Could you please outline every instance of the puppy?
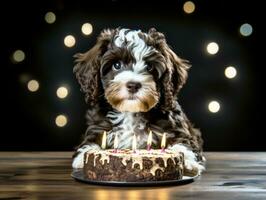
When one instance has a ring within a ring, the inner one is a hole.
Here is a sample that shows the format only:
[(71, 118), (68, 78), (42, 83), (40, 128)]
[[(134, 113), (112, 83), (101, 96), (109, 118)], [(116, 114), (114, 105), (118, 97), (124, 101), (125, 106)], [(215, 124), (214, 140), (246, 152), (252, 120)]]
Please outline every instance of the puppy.
[(117, 135), (119, 141), (118, 148), (131, 148), (133, 135), (135, 134), (137, 139), (137, 149), (146, 148), (147, 139), (149, 130), (153, 131), (153, 148), (160, 148), (160, 143), (163, 133), (167, 133), (167, 148), (175, 151), (184, 152), (185, 168), (185, 173), (200, 174), (204, 169), (204, 158), (202, 152), (203, 141), (199, 130), (195, 129), (187, 118), (180, 106), (177, 100), (178, 93), (186, 81), (187, 77), (187, 72), (190, 66), (188, 61), (180, 58), (171, 50), (167, 43), (164, 35), (153, 28), (146, 33), (139, 30), (119, 29), (108, 29), (101, 32), (94, 47), (84, 53), (75, 55), (76, 59), (76, 64), (74, 68), (74, 72), (84, 94), (88, 107), (86, 118), (88, 127), (82, 142), (78, 147), (73, 157), (72, 168), (82, 168), (84, 153), (90, 149), (99, 149), (103, 132), (107, 130), (107, 148), (113, 148), (115, 135)]

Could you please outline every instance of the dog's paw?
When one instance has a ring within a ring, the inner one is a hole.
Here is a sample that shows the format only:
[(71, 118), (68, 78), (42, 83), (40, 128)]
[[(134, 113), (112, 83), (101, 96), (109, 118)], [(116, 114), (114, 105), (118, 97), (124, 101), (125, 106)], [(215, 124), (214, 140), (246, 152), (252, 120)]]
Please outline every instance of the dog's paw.
[(84, 153), (80, 153), (73, 159), (72, 164), (72, 168), (83, 168), (84, 162)]
[(185, 167), (184, 171), (184, 175), (192, 176), (199, 175), (205, 170), (205, 167), (201, 164), (203, 163), (200, 163), (194, 160), (189, 160), (191, 159), (184, 158)]
[(84, 164), (84, 155), (88, 150), (95, 149), (100, 149), (100, 147), (96, 144), (88, 144), (90, 145), (85, 145), (80, 148), (77, 150), (78, 154), (73, 160), (72, 164), (72, 168), (83, 168)]
[(192, 176), (199, 175), (205, 170), (203, 163), (197, 161), (196, 155), (195, 155), (193, 151), (190, 150), (185, 146), (181, 144), (176, 144), (168, 148), (174, 151), (182, 152), (184, 155), (184, 162), (185, 166), (184, 173), (186, 175)]

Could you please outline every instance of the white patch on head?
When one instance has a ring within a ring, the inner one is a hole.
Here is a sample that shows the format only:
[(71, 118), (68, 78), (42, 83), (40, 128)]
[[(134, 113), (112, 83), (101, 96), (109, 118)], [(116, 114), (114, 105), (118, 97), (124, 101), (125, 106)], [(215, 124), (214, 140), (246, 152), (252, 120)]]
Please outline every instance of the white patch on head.
[(146, 67), (146, 65), (143, 59), (152, 53), (156, 51), (153, 47), (147, 45), (144, 40), (139, 37), (140, 30), (137, 31), (133, 30), (125, 29), (121, 29), (116, 37), (115, 41), (114, 39), (114, 43), (117, 47), (121, 47), (124, 45), (129, 49), (131, 50), (134, 57), (136, 61), (137, 62), (133, 64), (133, 71), (138, 72), (142, 70)]
[(72, 164), (72, 168), (83, 168), (84, 164), (84, 154), (88, 151), (92, 149), (98, 150), (99, 148), (100, 150), (100, 146), (94, 143), (90, 143), (92, 144), (85, 145), (78, 149), (77, 152), (79, 152), (77, 156), (73, 159)]
[(175, 144), (172, 146), (168, 147), (168, 149), (175, 151), (184, 153), (184, 157), (185, 167), (186, 168), (189, 170), (195, 169), (197, 170), (199, 175), (205, 170), (205, 167), (201, 164), (203, 163), (198, 162), (195, 154), (185, 146), (182, 144)]
[[(122, 112), (146, 112), (156, 105), (157, 101), (158, 103), (159, 95), (156, 89), (156, 85), (151, 74), (143, 73), (147, 71), (144, 70), (146, 66), (145, 62), (143, 59), (155, 51), (156, 51), (152, 46), (148, 46), (145, 42), (139, 35), (140, 33), (146, 35), (139, 30), (138, 31), (126, 29), (121, 29), (115, 37), (114, 40), (114, 44), (118, 47), (125, 47), (131, 52), (135, 59), (135, 61), (132, 65), (133, 71), (129, 70), (123, 71), (119, 73), (111, 80), (110, 89), (106, 97), (109, 103), (114, 106), (114, 108)], [(142, 88), (139, 88), (137, 92), (133, 94), (129, 93), (126, 84), (131, 81), (141, 83)], [(121, 103), (116, 103), (118, 98), (121, 100)], [(110, 95), (111, 92), (116, 92), (115, 96), (112, 94)], [(112, 91), (112, 84), (113, 82), (114, 91)], [(114, 104), (112, 99), (115, 99)], [(118, 97), (117, 99), (114, 97)]]

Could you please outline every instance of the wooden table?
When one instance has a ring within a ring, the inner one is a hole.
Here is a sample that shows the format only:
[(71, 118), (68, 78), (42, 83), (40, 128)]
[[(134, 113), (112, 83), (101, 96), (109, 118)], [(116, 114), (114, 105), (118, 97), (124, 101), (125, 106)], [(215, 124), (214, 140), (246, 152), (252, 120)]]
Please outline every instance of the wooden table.
[(34, 200), (45, 199), (54, 199), (59, 200), (63, 199), (80, 200), (84, 199), (89, 200), (125, 200), (127, 199), (132, 200), (145, 199), (154, 200), (158, 199), (162, 200), (179, 199), (220, 199), (224, 200), (231, 199), (245, 199), (249, 200), (262, 199), (266, 200), (266, 153), (259, 152), (249, 153), (233, 153), (229, 152), (223, 153), (211, 152), (205, 153), (207, 160), (207, 171), (198, 179), (194, 182), (186, 185), (178, 186), (152, 187), (142, 187), (138, 188), (97, 186), (77, 182), (70, 177), (71, 169), (71, 152), (0, 152), (0, 199), (30, 199)]

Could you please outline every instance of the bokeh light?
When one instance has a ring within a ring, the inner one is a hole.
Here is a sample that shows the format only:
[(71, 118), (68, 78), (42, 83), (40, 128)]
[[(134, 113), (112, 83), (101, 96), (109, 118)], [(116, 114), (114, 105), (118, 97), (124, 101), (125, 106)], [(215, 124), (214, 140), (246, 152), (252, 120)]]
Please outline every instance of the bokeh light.
[(92, 33), (93, 29), (92, 25), (90, 23), (86, 23), (82, 25), (81, 30), (84, 35), (90, 35)]
[(213, 55), (217, 53), (219, 51), (219, 47), (217, 43), (213, 42), (212, 42), (208, 44), (206, 50), (207, 48), (207, 51), (208, 53)]
[(188, 14), (193, 13), (195, 10), (195, 5), (192, 1), (188, 1), (184, 3), (183, 8), (184, 12)]
[(39, 88), (39, 82), (36, 80), (30, 80), (27, 85), (28, 90), (32, 92), (36, 92)]
[(232, 66), (228, 66), (225, 70), (224, 73), (227, 78), (231, 79), (235, 77), (236, 77), (237, 73), (237, 72), (236, 68)]
[(68, 93), (68, 89), (65, 87), (62, 86), (58, 88), (56, 92), (57, 96), (62, 99), (67, 97)]
[(48, 12), (46, 13), (44, 18), (47, 23), (50, 24), (54, 23), (56, 20), (56, 15), (52, 12)]
[(18, 63), (18, 62), (22, 62), (25, 58), (25, 53), (21, 50), (16, 50), (13, 54), (12, 58), (13, 58), (14, 61)]
[(208, 107), (209, 111), (213, 113), (217, 113), (220, 109), (220, 105), (219, 102), (215, 101), (210, 101), (208, 105)]
[(241, 25), (239, 30), (241, 35), (246, 37), (251, 35), (253, 31), (253, 28), (250, 24), (246, 23)]
[(67, 123), (68, 121), (66, 116), (64, 115), (58, 115), (55, 120), (56, 125), (59, 127), (64, 127)]
[(67, 35), (64, 39), (64, 42), (65, 46), (70, 48), (74, 46), (76, 42), (75, 37), (71, 35)]

